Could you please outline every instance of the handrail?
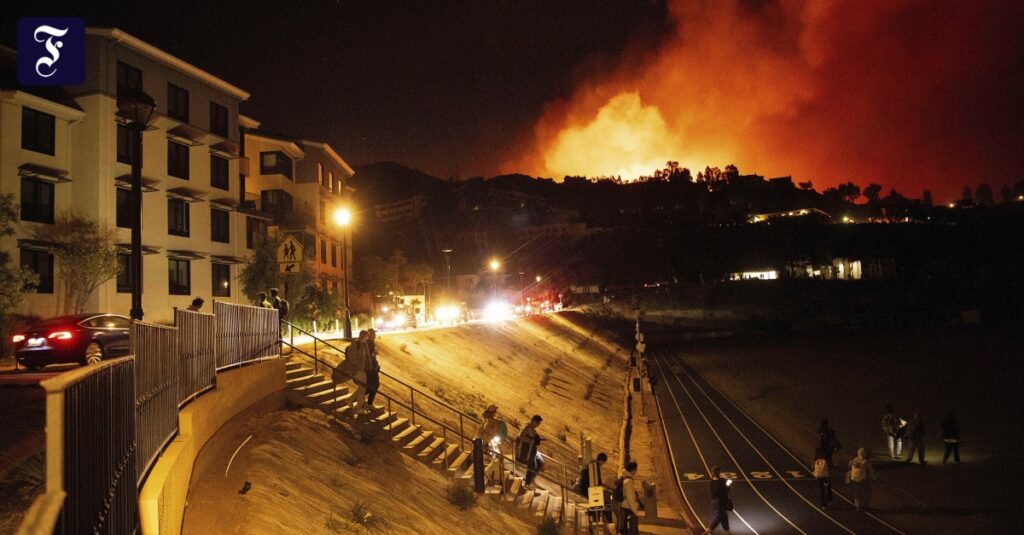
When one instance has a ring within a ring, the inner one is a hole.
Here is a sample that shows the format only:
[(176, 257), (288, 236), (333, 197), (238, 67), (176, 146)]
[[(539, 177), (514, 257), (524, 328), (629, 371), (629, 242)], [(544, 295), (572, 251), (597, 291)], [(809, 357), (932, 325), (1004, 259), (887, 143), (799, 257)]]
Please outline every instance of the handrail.
[[(389, 409), (392, 402), (410, 411), (413, 418), (417, 415), (430, 421), (447, 431), (458, 434), (461, 442), (467, 440), (463, 429), (457, 430), (447, 424), (432, 417), (417, 409), (414, 402), (407, 405), (390, 394), (378, 391), (378, 395), (389, 401)], [(563, 483), (540, 472), (536, 474), (535, 478), (541, 478), (560, 488), (564, 500), (569, 501), (569, 496), (576, 494), (569, 486), (567, 471), (568, 465), (552, 457), (541, 454), (545, 459), (549, 459), (555, 463), (563, 467)], [(335, 367), (321, 360), (318, 356), (296, 346), (292, 343), (282, 338), (281, 342), (295, 351), (332, 371), (332, 376)], [(425, 393), (399, 380), (395, 379), (414, 392), (433, 400), (459, 415), (461, 419), (469, 419), (475, 422), (479, 422), (472, 417)], [(525, 469), (526, 465), (517, 461), (511, 456), (499, 450), (497, 453), (502, 460), (511, 462), (513, 467), (521, 467)], [(310, 336), (316, 341), (323, 343), (336, 350), (344, 351), (306, 331), (296, 327), (297, 330)], [(354, 383), (365, 386), (365, 383), (351, 377)], [(282, 323), (290, 324), (282, 319)], [(579, 503), (580, 499), (573, 502)]]

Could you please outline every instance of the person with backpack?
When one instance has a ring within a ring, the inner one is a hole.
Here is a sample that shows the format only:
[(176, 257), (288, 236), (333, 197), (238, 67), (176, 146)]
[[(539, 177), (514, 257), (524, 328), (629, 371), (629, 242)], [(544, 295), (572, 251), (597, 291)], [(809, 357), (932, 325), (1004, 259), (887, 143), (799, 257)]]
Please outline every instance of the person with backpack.
[[(606, 453), (602, 452), (597, 455), (595, 459), (582, 468), (580, 474), (574, 487), (575, 491), (585, 499), (589, 499), (589, 492), (592, 487), (603, 487), (602, 466), (607, 463), (608, 457)], [(591, 522), (596, 522), (603, 516), (606, 522), (611, 522), (611, 512), (608, 507), (610, 504), (610, 497), (608, 491), (603, 489), (604, 495), (604, 502), (606, 506), (604, 511), (587, 511)]]
[(888, 447), (891, 460), (896, 460), (901, 457), (902, 445), (902, 438), (907, 422), (893, 414), (893, 409), (891, 405), (886, 405), (886, 411), (881, 420), (881, 427), (887, 438)]
[(355, 390), (350, 397), (350, 415), (355, 418), (360, 404), (364, 401), (366, 378), (366, 369), (368, 358), (368, 348), (367, 344), (368, 334), (366, 330), (361, 330), (357, 339), (347, 346), (344, 352), (344, 359), (337, 367), (332, 378), (337, 384), (349, 380), (353, 382)]
[(857, 449), (857, 454), (849, 463), (849, 470), (846, 476), (846, 482), (853, 487), (854, 502), (855, 508), (859, 511), (866, 507), (870, 499), (870, 484), (875, 478), (873, 468), (865, 448), (861, 447)]
[(366, 386), (367, 396), (364, 411), (368, 412), (372, 409), (374, 400), (380, 386), (380, 366), (377, 357), (377, 351), (375, 343), (376, 335), (375, 330), (372, 328), (367, 330), (367, 341)]
[(828, 456), (821, 448), (816, 451), (812, 469), (812, 473), (816, 480), (819, 486), (821, 497), (821, 508), (826, 509), (833, 499), (830, 474), (830, 467)]
[(908, 463), (912, 462), (916, 451), (920, 465), (927, 464), (925, 460), (925, 446), (924, 442), (925, 434), (925, 427), (919, 416), (919, 414), (915, 412), (906, 427), (909, 447), (907, 461)]
[(496, 418), (498, 408), (495, 404), (490, 404), (481, 415), (482, 420), (473, 439), (472, 462), (474, 490), (478, 493), (483, 493), (485, 490), (485, 461), (486, 449), (489, 445), (498, 435), (498, 424)]
[(821, 423), (818, 429), (819, 445), (818, 449), (823, 454), (829, 468), (831, 469), (833, 465), (833, 454), (840, 449), (841, 445), (836, 437), (836, 429), (830, 425), (827, 419), (822, 419)]
[(516, 452), (515, 460), (520, 463), (526, 466), (525, 482), (525, 487), (529, 490), (533, 490), (533, 482), (541, 467), (538, 457), (538, 451), (539, 445), (542, 440), (536, 430), (544, 419), (539, 415), (534, 415), (525, 427), (521, 431), (516, 440), (515, 452)]
[(943, 457), (943, 465), (947, 462), (952, 453), (956, 464), (960, 464), (960, 458), (959, 446), (960, 436), (960, 427), (955, 417), (952, 413), (948, 413), (941, 423), (942, 436), (945, 447), (945, 451)]
[(272, 304), (272, 308), (277, 309), (279, 313), (279, 320), (284, 320), (287, 318), (289, 311), (289, 303), (284, 297), (279, 295), (277, 288), (269, 288), (270, 296), (270, 300)]
[(733, 510), (733, 505), (730, 493), (730, 489), (731, 481), (720, 477), (720, 468), (715, 466), (710, 469), (712, 478), (711, 485), (711, 493), (712, 505), (714, 516), (705, 533), (710, 534), (721, 524), (726, 534), (730, 534), (728, 512)]
[(637, 472), (638, 464), (634, 461), (626, 462), (621, 475), (616, 481), (612, 497), (613, 501), (613, 507), (616, 513), (616, 533), (620, 535), (639, 535), (639, 520), (637, 513), (643, 510), (643, 505), (636, 493), (634, 480)]

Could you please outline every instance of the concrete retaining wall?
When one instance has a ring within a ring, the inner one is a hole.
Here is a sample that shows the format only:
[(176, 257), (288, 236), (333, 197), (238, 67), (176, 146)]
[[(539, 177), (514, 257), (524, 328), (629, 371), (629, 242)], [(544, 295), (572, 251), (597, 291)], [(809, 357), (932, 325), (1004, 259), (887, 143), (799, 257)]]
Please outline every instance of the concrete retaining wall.
[(155, 464), (140, 492), (139, 509), (141, 528), (144, 535), (176, 535), (180, 533), (189, 488), (197, 457), (205, 445), (224, 424), (247, 409), (255, 406), (268, 411), (284, 407), (285, 401), (285, 361), (280, 358), (217, 373), (217, 387), (193, 401), (179, 412), (179, 434), (163, 453)]

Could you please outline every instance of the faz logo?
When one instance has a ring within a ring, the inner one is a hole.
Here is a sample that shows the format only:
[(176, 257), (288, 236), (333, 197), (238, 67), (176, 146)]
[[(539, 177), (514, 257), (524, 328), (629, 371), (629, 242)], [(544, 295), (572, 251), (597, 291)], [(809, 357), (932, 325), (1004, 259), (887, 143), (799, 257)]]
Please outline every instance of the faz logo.
[(82, 18), (66, 17), (22, 17), (18, 22), (17, 74), (19, 83), (26, 85), (75, 85), (83, 83), (85, 66), (85, 26)]

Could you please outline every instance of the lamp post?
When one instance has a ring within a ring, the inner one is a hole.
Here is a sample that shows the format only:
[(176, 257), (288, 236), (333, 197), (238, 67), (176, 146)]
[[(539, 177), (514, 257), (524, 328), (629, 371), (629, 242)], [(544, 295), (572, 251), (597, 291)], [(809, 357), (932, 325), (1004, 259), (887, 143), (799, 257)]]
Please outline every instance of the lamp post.
[(143, 315), (141, 278), (142, 274), (142, 250), (141, 237), (142, 189), (141, 178), (142, 156), (142, 132), (149, 128), (155, 107), (154, 99), (140, 90), (132, 91), (121, 90), (117, 98), (118, 115), (126, 124), (131, 134), (130, 146), (131, 168), (131, 250), (129, 266), (129, 275), (131, 283), (131, 304), (130, 317), (135, 320), (142, 320)]
[(518, 272), (520, 284), (520, 307), (525, 309), (524, 285), (523, 279), (526, 272), (521, 271)]
[(501, 264), (498, 259), (492, 259), (489, 264), (489, 266), (492, 272), (493, 290), (494, 298), (497, 302), (498, 295), (497, 286), (498, 286), (497, 275), (499, 268), (500, 270)]
[(343, 335), (345, 339), (352, 339), (352, 332), (349, 301), (349, 274), (348, 261), (347, 238), (348, 228), (352, 220), (352, 212), (347, 208), (340, 208), (335, 211), (334, 216), (335, 222), (341, 229), (341, 246), (342, 260), (343, 282)]

